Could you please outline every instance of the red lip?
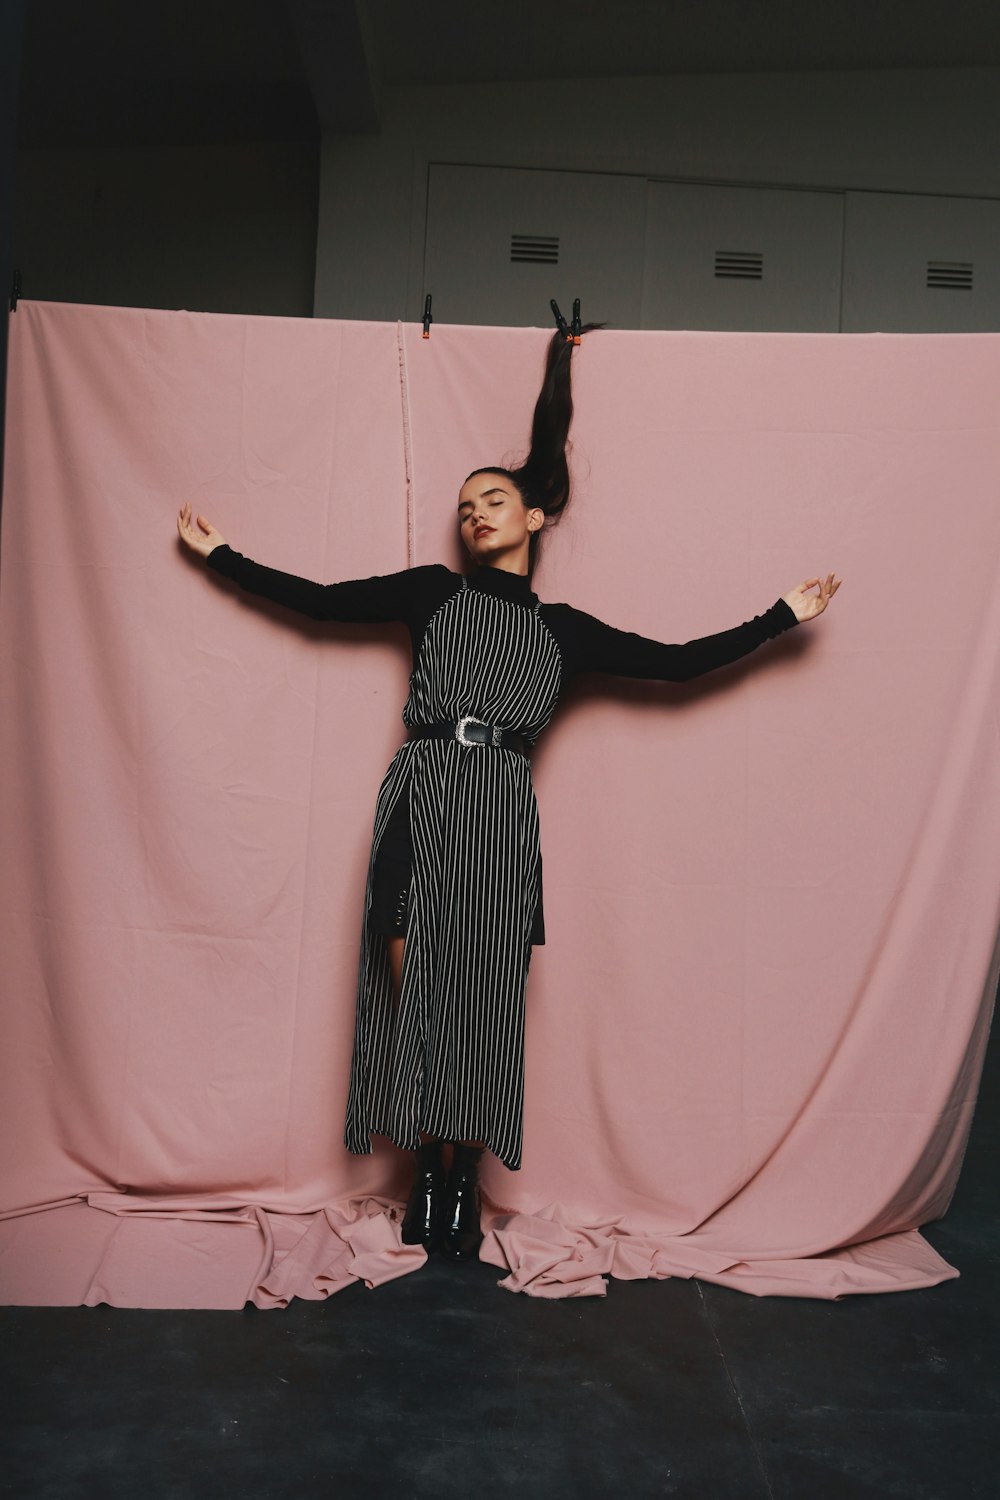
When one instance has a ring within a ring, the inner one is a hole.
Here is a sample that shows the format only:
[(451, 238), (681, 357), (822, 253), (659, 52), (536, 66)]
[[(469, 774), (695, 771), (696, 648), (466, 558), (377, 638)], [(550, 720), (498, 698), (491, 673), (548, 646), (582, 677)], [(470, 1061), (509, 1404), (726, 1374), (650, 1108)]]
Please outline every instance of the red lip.
[(481, 526), (474, 531), (474, 538), (478, 538), (482, 534), (495, 531), (495, 528), (487, 526)]

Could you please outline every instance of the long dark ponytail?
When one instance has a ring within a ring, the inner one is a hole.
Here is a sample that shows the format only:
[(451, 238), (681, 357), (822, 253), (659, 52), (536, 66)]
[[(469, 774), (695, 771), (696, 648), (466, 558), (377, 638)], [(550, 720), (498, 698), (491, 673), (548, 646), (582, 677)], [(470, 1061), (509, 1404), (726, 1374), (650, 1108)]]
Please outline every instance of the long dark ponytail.
[[(542, 508), (546, 517), (545, 525), (530, 535), (528, 569), (529, 580), (537, 563), (543, 532), (556, 522), (565, 510), (572, 495), (568, 456), (571, 446), (568, 436), (573, 414), (571, 382), (571, 363), (573, 340), (558, 329), (549, 342), (541, 388), (535, 406), (532, 420), (530, 449), (524, 462), (512, 468), (492, 464), (475, 470), (466, 479), (482, 473), (497, 473), (506, 476), (518, 489), (527, 508)], [(580, 330), (584, 334), (604, 327), (604, 323), (589, 323)]]

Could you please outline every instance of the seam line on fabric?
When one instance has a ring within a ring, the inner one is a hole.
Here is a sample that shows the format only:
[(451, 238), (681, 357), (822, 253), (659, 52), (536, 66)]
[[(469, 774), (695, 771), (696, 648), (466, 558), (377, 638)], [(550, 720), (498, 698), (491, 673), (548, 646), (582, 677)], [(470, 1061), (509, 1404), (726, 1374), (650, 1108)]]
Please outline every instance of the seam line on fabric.
[[(305, 825), (302, 855), (302, 877), (299, 898), (300, 903), (294, 973), (291, 989), (291, 1004), (292, 1030), (287, 1062), (283, 1171), (283, 1190), (287, 1194), (290, 1175), (292, 1096), (294, 1088), (298, 1045), (298, 1026), (303, 978), (303, 957), (305, 942), (306, 908), (310, 886), (309, 878), (314, 836), (313, 826), (307, 817)], [(311, 809), (314, 804), (317, 768), (317, 737), (319, 722), (319, 703), (322, 685), (322, 657), (318, 650), (314, 655), (312, 719), (309, 738), (310, 749), (306, 806)], [(331, 424), (330, 443), (327, 453), (326, 504), (324, 508), (321, 553), (325, 570), (331, 530), (331, 494), (334, 470), (334, 451), (337, 434), (336, 421)], [(336, 344), (336, 386), (338, 393), (343, 376), (343, 340)], [(334, 404), (334, 411), (339, 410), (339, 401)]]
[(401, 414), (406, 493), (407, 567), (415, 566), (413, 489), (413, 467), (408, 384), (403, 326), (402, 321), (397, 321), (397, 347), (399, 367)]

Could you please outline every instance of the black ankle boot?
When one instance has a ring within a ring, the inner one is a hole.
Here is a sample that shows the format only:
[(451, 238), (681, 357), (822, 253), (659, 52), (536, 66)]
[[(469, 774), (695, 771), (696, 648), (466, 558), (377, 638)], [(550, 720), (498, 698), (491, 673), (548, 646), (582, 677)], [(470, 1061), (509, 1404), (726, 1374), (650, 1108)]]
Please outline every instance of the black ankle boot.
[(477, 1258), (483, 1237), (480, 1227), (480, 1198), (478, 1171), (483, 1148), (456, 1143), (454, 1147), (454, 1156), (445, 1191), (439, 1243), (443, 1253), (451, 1259), (462, 1260)]
[(401, 1239), (404, 1244), (422, 1244), (428, 1253), (433, 1249), (438, 1235), (446, 1183), (442, 1157), (442, 1140), (436, 1139), (420, 1145), (416, 1152), (416, 1176), (409, 1196), (401, 1230)]

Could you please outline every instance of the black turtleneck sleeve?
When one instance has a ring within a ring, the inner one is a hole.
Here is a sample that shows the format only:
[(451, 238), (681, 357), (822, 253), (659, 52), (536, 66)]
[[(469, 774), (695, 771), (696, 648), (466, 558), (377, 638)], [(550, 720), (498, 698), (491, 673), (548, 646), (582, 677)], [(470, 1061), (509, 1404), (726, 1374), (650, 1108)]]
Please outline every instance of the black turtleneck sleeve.
[(349, 622), (377, 622), (402, 621), (409, 624), (429, 585), (434, 593), (432, 580), (448, 571), (439, 565), (408, 568), (391, 574), (324, 584), (271, 568), (251, 560), (224, 543), (212, 549), (205, 560), (212, 570), (235, 581), (243, 590), (269, 599), (316, 620), (331, 620)]
[(557, 639), (563, 658), (565, 678), (588, 671), (641, 678), (683, 682), (738, 660), (765, 642), (799, 623), (796, 615), (787, 602), (780, 598), (766, 612), (732, 629), (678, 644), (664, 643), (610, 626), (591, 615), (564, 604), (542, 606), (542, 614)]
[(419, 565), (389, 574), (323, 584), (262, 565), (233, 550), (228, 544), (219, 544), (207, 555), (207, 565), (214, 571), (235, 581), (242, 590), (271, 600), (315, 620), (372, 623), (399, 621), (407, 625), (415, 661), (426, 625), (439, 606), (460, 583), (460, 578), (441, 564)]

